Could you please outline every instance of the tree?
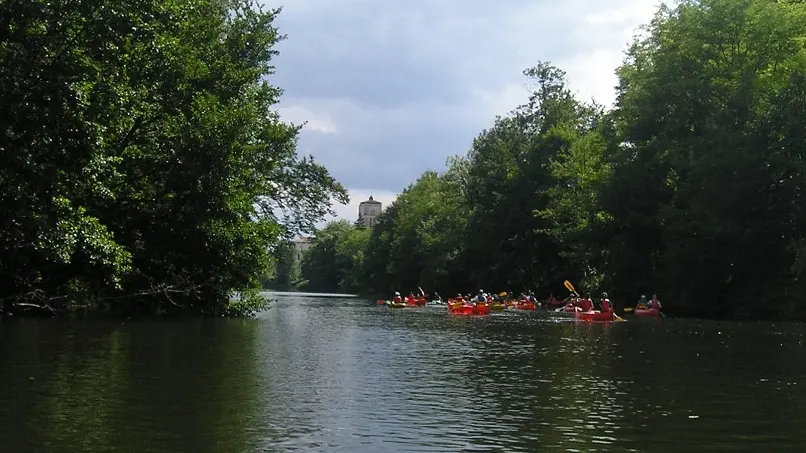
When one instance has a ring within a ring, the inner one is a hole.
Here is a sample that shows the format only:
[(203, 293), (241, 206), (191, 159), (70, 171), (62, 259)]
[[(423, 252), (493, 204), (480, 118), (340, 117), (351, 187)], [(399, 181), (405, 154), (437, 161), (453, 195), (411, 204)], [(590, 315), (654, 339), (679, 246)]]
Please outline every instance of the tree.
[(316, 233), (313, 246), (303, 255), (302, 274), (306, 282), (306, 289), (310, 291), (325, 292), (339, 292), (354, 293), (362, 290), (361, 286), (363, 279), (361, 274), (367, 242), (370, 230), (363, 228), (359, 228), (345, 220), (331, 221), (321, 230)]
[(0, 207), (8, 214), (0, 220), (0, 245), (4, 258), (0, 266), (0, 299), (7, 300), (3, 310), (27, 300), (56, 309), (75, 301), (90, 301), (116, 312), (189, 309), (208, 314), (232, 312), (231, 293), (250, 294), (268, 267), (268, 250), (285, 234), (312, 230), (314, 223), (330, 210), (329, 199), (346, 202), (346, 192), (320, 165), (295, 153), (298, 126), (283, 124), (273, 109), (282, 91), (265, 81), (280, 36), (273, 24), (279, 10), (262, 11), (246, 0), (181, 0), (132, 2), (111, 0), (102, 5), (89, 2), (13, 0), (5, 3), (0, 50), (0, 126), (4, 131), (0, 144)]
[(268, 287), (275, 290), (284, 291), (297, 289), (301, 282), (300, 281), (301, 276), (300, 263), (297, 257), (296, 249), (292, 241), (286, 240), (282, 240), (276, 247), (273, 254), (275, 262), (273, 276), (267, 283)]
[[(642, 205), (644, 232), (627, 230), (620, 238), (643, 238), (636, 250), (654, 262), (635, 260), (630, 274), (640, 275), (683, 304), (712, 308), (722, 315), (741, 314), (766, 316), (779, 311), (788, 294), (795, 239), (802, 219), (789, 200), (799, 199), (797, 175), (802, 175), (802, 154), (793, 140), (791, 125), (802, 123), (802, 119), (791, 115), (792, 96), (800, 96), (799, 83), (804, 73), (804, 51), (799, 43), (806, 37), (805, 4), (792, 2), (704, 0), (683, 2), (676, 8), (663, 8), (647, 30), (647, 36), (634, 44), (620, 73), (618, 116), (624, 133), (623, 140), (633, 145), (621, 155), (622, 163), (616, 167), (614, 193), (635, 192), (640, 199), (630, 203), (613, 196), (610, 203), (616, 218), (629, 222), (631, 217), (618, 215)], [(642, 265), (664, 279), (651, 278), (635, 267)], [(783, 100), (779, 93), (788, 91), (789, 97)], [(641, 183), (627, 190), (630, 181)]]

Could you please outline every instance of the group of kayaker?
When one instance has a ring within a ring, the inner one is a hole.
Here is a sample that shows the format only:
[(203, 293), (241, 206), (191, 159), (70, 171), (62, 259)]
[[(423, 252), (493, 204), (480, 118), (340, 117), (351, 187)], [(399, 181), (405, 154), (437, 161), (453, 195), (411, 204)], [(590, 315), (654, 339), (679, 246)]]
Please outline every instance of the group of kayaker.
[[(584, 298), (574, 293), (564, 300), (557, 300), (552, 293), (545, 304), (545, 308), (552, 308), (558, 306), (577, 307), (583, 312), (589, 312), (597, 309), (602, 312), (613, 312), (614, 307), (605, 291), (595, 304), (588, 292)], [(510, 301), (527, 302), (532, 302), (538, 307), (544, 307), (537, 299), (531, 290), (522, 293), (517, 299), (512, 296), (512, 292), (505, 292), (489, 294), (480, 289), (475, 296), (459, 293), (453, 300), (473, 305), (497, 302), (502, 303)], [(657, 297), (657, 294), (653, 294), (652, 299), (647, 301), (646, 295), (642, 295), (636, 306), (637, 309), (661, 309), (661, 304)], [(419, 288), (419, 292), (410, 292), (404, 299), (399, 292), (395, 292), (393, 302), (399, 304), (407, 300), (428, 299), (429, 295)], [(440, 304), (444, 303), (440, 295), (435, 291), (430, 298), (430, 304)]]
[[(589, 312), (595, 310), (596, 306), (591, 298), (590, 292), (583, 297), (576, 295), (569, 296), (569, 300), (567, 301), (566, 306), (578, 307), (584, 312)], [(613, 312), (613, 305), (609, 299), (608, 295), (605, 291), (598, 302), (600, 312)]]
[[(480, 303), (484, 304), (496, 302), (501, 302), (501, 303), (515, 299), (510, 296), (512, 292), (505, 292), (489, 294), (480, 289), (474, 297), (470, 293), (464, 294), (459, 293), (453, 299), (456, 301), (475, 305)], [(418, 293), (410, 292), (405, 298), (401, 296), (400, 292), (396, 291), (392, 300), (393, 303), (402, 303), (407, 300), (428, 299), (430, 296), (421, 289)], [(521, 294), (517, 301), (522, 302), (534, 302), (537, 306), (541, 306), (532, 291), (528, 291)], [(444, 303), (440, 295), (436, 291), (430, 298), (431, 303), (437, 304)]]

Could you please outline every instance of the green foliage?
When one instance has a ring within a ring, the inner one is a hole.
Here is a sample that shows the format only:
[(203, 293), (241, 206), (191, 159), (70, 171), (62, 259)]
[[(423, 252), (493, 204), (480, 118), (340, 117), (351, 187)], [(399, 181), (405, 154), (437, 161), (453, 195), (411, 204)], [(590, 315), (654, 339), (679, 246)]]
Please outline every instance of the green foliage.
[(272, 108), (281, 92), (267, 82), (276, 43), (282, 38), (272, 24), (280, 10), (262, 11), (247, 0), (106, 1), (102, 4), (69, 1), (11, 0), (4, 3), (0, 47), (0, 150), (0, 206), (5, 214), (0, 221), (0, 295), (5, 310), (25, 300), (56, 309), (73, 302), (94, 302), (113, 311), (191, 310), (214, 315), (228, 311), (230, 292), (247, 293), (269, 269), (269, 249), (285, 234), (311, 230), (317, 220), (330, 211), (329, 200), (346, 201), (346, 192), (321, 166), (294, 153), (298, 127), (282, 123)]
[(345, 220), (331, 222), (323, 229), (316, 234), (314, 245), (303, 255), (302, 268), (302, 276), (306, 280), (305, 289), (309, 291), (354, 293), (360, 290), (362, 276), (360, 271), (364, 260), (364, 253), (369, 235), (369, 229), (358, 227)]
[[(563, 71), (545, 62), (523, 72), (534, 82), (525, 104), (478, 135), (466, 156), (451, 159), (445, 174), (426, 172), (381, 215), (363, 253), (363, 292), (410, 291), (418, 286), (442, 292), (541, 288), (544, 296), (562, 291), (562, 280), (571, 278), (583, 292), (606, 290), (620, 303), (630, 303), (643, 293), (659, 292), (667, 310), (700, 315), (759, 318), (803, 318), (806, 314), (806, 264), (804, 198), (806, 134), (806, 3), (799, 1), (741, 0), (683, 0), (675, 7), (663, 7), (632, 44), (618, 73), (617, 104), (610, 110), (576, 100), (567, 87)], [(352, 263), (342, 257), (329, 278), (335, 283)]]
[(302, 283), (301, 276), (300, 262), (297, 256), (297, 251), (292, 241), (288, 240), (283, 240), (275, 246), (272, 256), (273, 261), (271, 277), (262, 283), (264, 288), (280, 291), (285, 291), (298, 289)]

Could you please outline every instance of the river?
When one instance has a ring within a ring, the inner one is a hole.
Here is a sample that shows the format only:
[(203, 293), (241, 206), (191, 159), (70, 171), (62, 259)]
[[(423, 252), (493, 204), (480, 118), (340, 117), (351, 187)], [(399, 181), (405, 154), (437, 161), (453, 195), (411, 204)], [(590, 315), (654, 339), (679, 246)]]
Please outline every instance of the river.
[(614, 324), (582, 324), (541, 313), (504, 313), (482, 318), (451, 317), (444, 310), (424, 309), (391, 310), (363, 300), (282, 295), (272, 308), (254, 319), (220, 319), (169, 321), (12, 320), (0, 323), (0, 451), (5, 453), (50, 452), (369, 452), (535, 452), (539, 451), (598, 452), (806, 452), (802, 415), (806, 398), (806, 366), (801, 356), (806, 326), (799, 324), (742, 323), (665, 319), (634, 319)]

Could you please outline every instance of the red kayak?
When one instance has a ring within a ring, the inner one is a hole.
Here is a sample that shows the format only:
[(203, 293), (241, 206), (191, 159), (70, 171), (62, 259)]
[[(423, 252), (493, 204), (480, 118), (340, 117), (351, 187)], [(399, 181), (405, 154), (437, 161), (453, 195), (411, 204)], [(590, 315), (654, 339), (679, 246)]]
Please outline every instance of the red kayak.
[(476, 305), (468, 304), (449, 304), (448, 307), (450, 313), (460, 315), (489, 315), (491, 310), (490, 304), (480, 304)]
[(411, 306), (425, 306), (426, 302), (427, 301), (423, 298), (408, 298), (408, 296), (405, 300), (406, 305)]
[(536, 310), (536, 304), (533, 302), (525, 301), (519, 301), (521, 302), (517, 302), (514, 306), (515, 309), (524, 310)]
[(613, 321), (615, 320), (613, 311), (604, 312), (596, 311), (589, 311), (587, 312), (576, 312), (575, 315), (576, 319), (583, 321)]
[(660, 316), (660, 310), (656, 308), (636, 308), (633, 313), (637, 316), (652, 317), (656, 317)]

